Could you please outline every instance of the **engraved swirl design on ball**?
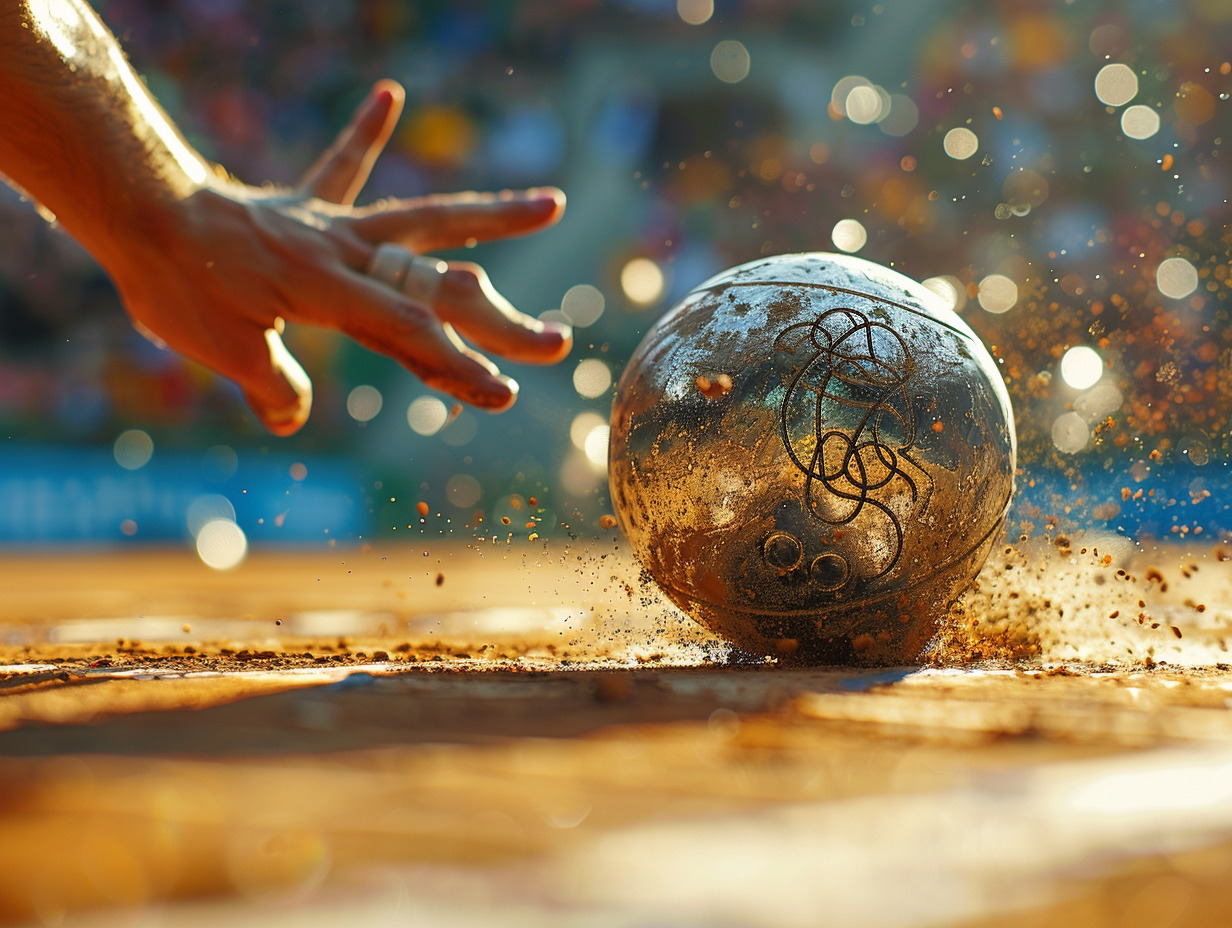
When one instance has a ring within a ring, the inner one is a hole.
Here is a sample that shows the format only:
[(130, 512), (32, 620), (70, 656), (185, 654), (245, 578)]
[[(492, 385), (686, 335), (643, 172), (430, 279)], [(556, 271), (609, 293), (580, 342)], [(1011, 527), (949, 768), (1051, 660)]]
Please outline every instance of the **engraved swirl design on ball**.
[(857, 578), (870, 582), (892, 571), (903, 549), (904, 531), (900, 517), (883, 499), (895, 490), (889, 485), (900, 480), (914, 507), (919, 501), (922, 487), (931, 493), (932, 480), (912, 455), (917, 440), (909, 383), (916, 367), (904, 339), (886, 324), (874, 321), (858, 310), (846, 307), (827, 310), (812, 320), (788, 326), (775, 339), (775, 349), (794, 354), (807, 352), (807, 360), (795, 366), (786, 379), (786, 391), (779, 413), (780, 433), (790, 460), (804, 476), (804, 498), (811, 515), (833, 527), (849, 525), (870, 508), (884, 519), (892, 539), (890, 555), (881, 566), (858, 572), (840, 558), (814, 561), (823, 588), (836, 589)]

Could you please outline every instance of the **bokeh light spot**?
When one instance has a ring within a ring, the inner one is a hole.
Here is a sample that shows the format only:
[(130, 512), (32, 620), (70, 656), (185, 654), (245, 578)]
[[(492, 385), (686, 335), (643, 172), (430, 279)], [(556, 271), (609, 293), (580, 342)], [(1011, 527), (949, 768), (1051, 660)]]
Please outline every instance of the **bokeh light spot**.
[[(1198, 437), (1185, 437), (1178, 446), (1178, 450), (1187, 457), (1191, 464), (1199, 467), (1204, 466), (1210, 462), (1210, 450), (1204, 441)], [(1191, 492), (1196, 488), (1191, 487)]]
[(596, 469), (584, 452), (577, 450), (570, 453), (562, 464), (559, 473), (561, 487), (567, 493), (576, 497), (588, 496), (596, 491), (600, 481), (600, 474), (596, 474)]
[(1159, 130), (1161, 122), (1158, 113), (1150, 107), (1139, 104), (1127, 108), (1122, 114), (1121, 125), (1123, 133), (1129, 138), (1137, 140), (1143, 140), (1154, 136)]
[(978, 300), (982, 308), (991, 313), (998, 314), (1004, 313), (1011, 309), (1018, 301), (1018, 288), (1015, 282), (1006, 276), (999, 274), (992, 274), (987, 276), (980, 282), (978, 290)]
[(234, 476), (238, 468), (238, 457), (234, 449), (227, 445), (221, 444), (210, 447), (203, 453), (201, 466), (203, 475), (207, 480), (217, 483), (223, 482)]
[(867, 233), (865, 227), (855, 219), (844, 219), (837, 222), (832, 231), (832, 239), (834, 246), (845, 252), (852, 253), (859, 251), (867, 243)]
[(845, 108), (852, 92), (859, 87), (873, 88), (871, 82), (859, 75), (849, 75), (840, 79), (834, 86), (831, 97), (831, 107), (839, 116), (847, 116)]
[(607, 464), (610, 435), (610, 427), (605, 423), (592, 429), (585, 439), (583, 451), (591, 463), (597, 468), (606, 468)]
[(1074, 412), (1066, 412), (1057, 417), (1052, 426), (1051, 435), (1054, 445), (1060, 452), (1070, 454), (1078, 453), (1085, 448), (1090, 436), (1089, 428), (1081, 416)]
[(227, 570), (238, 566), (246, 557), (248, 546), (245, 534), (235, 522), (224, 519), (216, 519), (205, 524), (197, 535), (196, 548), (199, 558), (208, 566), (217, 570)]
[(626, 297), (633, 303), (644, 306), (654, 303), (662, 296), (665, 285), (664, 275), (658, 264), (648, 258), (638, 257), (631, 260), (625, 264), (620, 273), (621, 287)]
[(586, 327), (597, 321), (603, 314), (605, 307), (605, 299), (601, 291), (595, 287), (587, 284), (580, 284), (572, 287), (566, 292), (561, 301), (561, 310), (573, 326)]
[(879, 127), (885, 134), (895, 137), (905, 136), (915, 129), (919, 120), (919, 108), (912, 99), (902, 94), (892, 94), (889, 99), (889, 111), (879, 123)]
[(570, 438), (573, 445), (580, 450), (584, 450), (586, 438), (594, 428), (607, 424), (607, 420), (601, 415), (592, 411), (586, 411), (577, 415), (572, 421), (570, 428)]
[(289, 469), (289, 474), (294, 481), (299, 482), (303, 481), (307, 475), (307, 466), (301, 462), (294, 462)]
[(1039, 173), (1030, 169), (1019, 169), (1008, 175), (1002, 185), (1002, 194), (1005, 199), (1005, 204), (1013, 211), (1040, 206), (1047, 200), (1050, 190), (1048, 181)]
[(710, 56), (711, 69), (717, 78), (726, 83), (738, 83), (748, 76), (751, 63), (750, 55), (743, 43), (735, 40), (724, 40), (716, 44)]
[(518, 533), (525, 535), (530, 530), (525, 527), (530, 512), (527, 501), (522, 495), (514, 493), (500, 498), (492, 505), (492, 517), (496, 530), (502, 533), (514, 534)]
[(1164, 296), (1174, 299), (1184, 299), (1197, 289), (1199, 281), (1197, 271), (1193, 264), (1183, 257), (1172, 257), (1161, 262), (1156, 271), (1156, 283), (1159, 290)]
[(464, 409), (455, 416), (440, 430), (439, 435), (442, 442), (453, 447), (462, 447), (475, 438), (479, 431), (479, 421), (475, 415)]
[(1094, 83), (1096, 96), (1105, 105), (1119, 107), (1131, 101), (1137, 94), (1139, 87), (1137, 75), (1126, 64), (1114, 63), (1105, 66), (1097, 73)]
[(1174, 109), (1178, 117), (1194, 126), (1205, 124), (1213, 118), (1216, 112), (1216, 104), (1214, 96), (1201, 84), (1191, 81), (1184, 81), (1177, 92), (1174, 104)]
[(113, 446), (113, 454), (117, 464), (126, 469), (132, 471), (137, 470), (146, 465), (152, 457), (154, 446), (153, 440), (145, 431), (137, 429), (123, 431), (116, 439)]
[(459, 164), (467, 158), (478, 140), (479, 132), (472, 118), (460, 108), (449, 106), (426, 105), (409, 113), (398, 133), (418, 159), (425, 163), (443, 167)]
[(594, 358), (581, 361), (576, 367), (572, 378), (575, 389), (579, 395), (588, 398), (594, 398), (603, 394), (612, 385), (612, 378), (611, 371), (603, 361)]
[(1129, 48), (1130, 41), (1127, 30), (1119, 24), (1113, 23), (1104, 23), (1091, 31), (1088, 41), (1088, 47), (1093, 54), (1100, 58), (1107, 58), (1121, 54)]
[(965, 160), (975, 154), (979, 146), (978, 138), (974, 132), (964, 127), (959, 127), (950, 130), (945, 136), (943, 142), (943, 149), (948, 156), (956, 160)]
[(1085, 421), (1092, 422), (1117, 412), (1121, 408), (1124, 398), (1120, 390), (1106, 378), (1100, 381), (1075, 399), (1073, 405), (1073, 411), (1083, 417)]
[(228, 498), (219, 494), (205, 494), (194, 499), (189, 505), (185, 514), (186, 525), (191, 536), (196, 538), (204, 526), (210, 522), (218, 520), (235, 522), (236, 514), (233, 504)]
[(407, 412), (407, 421), (411, 429), (418, 434), (428, 436), (436, 434), (444, 425), (448, 417), (448, 410), (445, 405), (440, 399), (430, 396), (420, 396), (409, 405)]
[(849, 119), (854, 123), (865, 125), (876, 122), (882, 113), (882, 99), (875, 88), (870, 85), (859, 85), (852, 89), (845, 101), (844, 108)]
[(482, 486), (476, 478), (468, 474), (456, 474), (447, 481), (445, 489), (446, 497), (452, 505), (462, 509), (468, 509), (476, 505), (482, 497)]
[(701, 25), (710, 20), (714, 12), (714, 0), (677, 0), (676, 7), (678, 15), (686, 23), (692, 25)]
[(1080, 345), (1069, 348), (1062, 357), (1060, 368), (1062, 379), (1071, 387), (1078, 390), (1084, 390), (1094, 385), (1102, 377), (1104, 368), (1102, 359), (1095, 350), (1087, 346)]
[(956, 284), (956, 279), (942, 276), (940, 277), (932, 277), (922, 281), (922, 285), (936, 295), (947, 309), (954, 310), (958, 308), (959, 296), (959, 288)]
[(383, 405), (383, 396), (378, 389), (370, 385), (360, 385), (353, 388), (349, 393), (346, 400), (346, 408), (349, 415), (358, 422), (368, 422), (380, 412)]

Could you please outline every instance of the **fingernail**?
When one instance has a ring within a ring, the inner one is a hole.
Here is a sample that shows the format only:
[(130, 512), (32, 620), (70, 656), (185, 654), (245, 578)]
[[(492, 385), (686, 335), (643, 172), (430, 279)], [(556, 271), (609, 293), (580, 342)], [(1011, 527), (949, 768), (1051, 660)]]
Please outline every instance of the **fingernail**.
[(298, 430), (308, 419), (310, 412), (310, 403), (303, 396), (296, 403), (290, 406), (276, 410), (265, 409), (264, 414), (267, 428), (279, 435), (290, 434)]
[(538, 187), (527, 190), (527, 198), (535, 200), (551, 201), (557, 203), (564, 201), (564, 193), (557, 188), (553, 187)]
[(543, 331), (546, 333), (556, 333), (560, 338), (563, 341), (572, 339), (572, 326), (568, 324), (555, 321), (543, 321)]
[(489, 407), (489, 411), (494, 412), (501, 412), (505, 411), (514, 405), (518, 396), (520, 388), (517, 382), (513, 379), (504, 375), (499, 375), (493, 379), (501, 384), (508, 392), (508, 396), (503, 403)]
[(382, 81), (377, 85), (373, 96), (375, 100), (387, 104), (395, 102), (403, 92), (401, 87), (388, 81)]

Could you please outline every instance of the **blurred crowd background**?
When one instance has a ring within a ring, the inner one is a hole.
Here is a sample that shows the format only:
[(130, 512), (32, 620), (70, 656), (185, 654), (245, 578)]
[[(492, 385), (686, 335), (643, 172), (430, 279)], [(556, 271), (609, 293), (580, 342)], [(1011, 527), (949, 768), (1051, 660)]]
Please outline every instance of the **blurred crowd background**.
[(130, 326), (107, 279), (79, 247), (13, 193), (0, 193), (0, 541), (105, 540), (130, 543), (196, 537), (205, 524), (234, 522), (249, 539), (317, 543), (402, 534), (596, 534), (608, 509), (605, 468), (607, 415), (614, 381), (646, 329), (675, 300), (713, 273), (767, 253), (840, 249), (894, 267), (944, 293), (993, 349), (1015, 400), (1024, 475), (1014, 530), (1092, 524), (1131, 534), (1216, 534), (1232, 526), (1227, 500), (1232, 375), (1230, 177), (1232, 5), (1225, 0), (1045, 0), (826, 2), (807, 0), (528, 0), (518, 3), (410, 0), (102, 0), (95, 4), (150, 87), (197, 148), (247, 182), (294, 183), (378, 77), (396, 77), (408, 88), (407, 112), (364, 198), (557, 183), (570, 205), (560, 226), (528, 239), (479, 246), (470, 253), (519, 308), (562, 315), (577, 326), (574, 356), (554, 369), (505, 368), (523, 384), (520, 402), (505, 416), (460, 412), (392, 363), (330, 333), (299, 329), (288, 340), (317, 385), (313, 418), (301, 435), (281, 440), (263, 434), (230, 384), (142, 339)]

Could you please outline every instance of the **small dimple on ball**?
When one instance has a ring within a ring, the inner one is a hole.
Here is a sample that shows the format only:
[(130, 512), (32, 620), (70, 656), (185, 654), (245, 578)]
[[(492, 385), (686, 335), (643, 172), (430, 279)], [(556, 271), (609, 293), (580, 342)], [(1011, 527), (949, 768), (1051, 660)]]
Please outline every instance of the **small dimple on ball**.
[(802, 559), (803, 552), (801, 542), (792, 534), (785, 532), (775, 532), (768, 537), (763, 546), (763, 555), (768, 564), (780, 570), (786, 571), (791, 570), (798, 566)]
[(826, 553), (815, 558), (810, 567), (810, 577), (825, 590), (835, 590), (841, 587), (846, 583), (849, 573), (847, 562), (840, 555), (832, 553)]

